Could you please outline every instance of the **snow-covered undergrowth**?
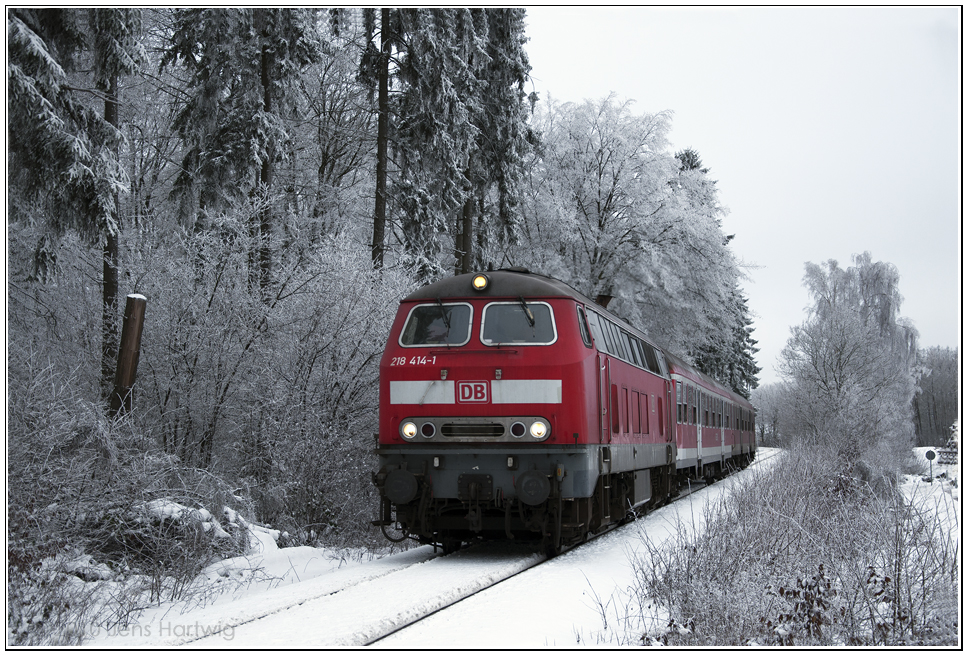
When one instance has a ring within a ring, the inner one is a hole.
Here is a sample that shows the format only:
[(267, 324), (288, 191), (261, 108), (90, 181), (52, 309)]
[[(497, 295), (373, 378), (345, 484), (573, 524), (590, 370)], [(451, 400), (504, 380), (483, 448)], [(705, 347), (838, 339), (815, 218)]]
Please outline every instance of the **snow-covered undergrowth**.
[(198, 544), (221, 546), (204, 548), (205, 553), (234, 552), (242, 555), (223, 558), (199, 569), (197, 559), (188, 570), (181, 568), (185, 563), (172, 562), (166, 553), (160, 551), (157, 572), (121, 563), (98, 562), (93, 556), (69, 545), (43, 560), (30, 576), (19, 583), (12, 625), (8, 616), (7, 645), (16, 644), (28, 636), (33, 643), (57, 645), (85, 643), (115, 636), (130, 636), (151, 626), (156, 634), (167, 626), (175, 638), (191, 639), (224, 628), (217, 622), (203, 629), (178, 620), (187, 614), (303, 581), (340, 568), (374, 559), (378, 555), (363, 549), (320, 549), (307, 546), (279, 547), (286, 537), (278, 531), (247, 520), (229, 506), (223, 508), (220, 519), (206, 508), (190, 508), (167, 497), (136, 505), (125, 517), (124, 530), (130, 539), (146, 540), (163, 536), (170, 551), (184, 550), (193, 561), (199, 554)]
[(705, 510), (700, 529), (682, 524), (672, 539), (661, 544), (648, 542), (633, 563), (637, 578), (628, 614), (612, 621), (626, 632), (622, 643), (700, 646), (723, 645), (952, 645), (958, 642), (959, 535), (957, 467), (934, 468), (935, 480), (908, 475), (881, 494), (854, 469), (813, 454), (786, 452), (776, 467), (756, 473)]

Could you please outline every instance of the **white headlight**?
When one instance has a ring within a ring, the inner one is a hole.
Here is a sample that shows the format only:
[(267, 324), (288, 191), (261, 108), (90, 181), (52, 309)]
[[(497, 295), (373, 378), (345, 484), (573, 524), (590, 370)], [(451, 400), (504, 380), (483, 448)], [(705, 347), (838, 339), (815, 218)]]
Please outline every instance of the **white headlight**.
[(411, 439), (416, 436), (417, 432), (417, 427), (415, 423), (411, 422), (405, 422), (401, 427), (401, 435), (406, 439)]
[(530, 432), (533, 437), (537, 439), (541, 439), (545, 437), (547, 433), (548, 429), (547, 425), (542, 421), (535, 421), (530, 428)]

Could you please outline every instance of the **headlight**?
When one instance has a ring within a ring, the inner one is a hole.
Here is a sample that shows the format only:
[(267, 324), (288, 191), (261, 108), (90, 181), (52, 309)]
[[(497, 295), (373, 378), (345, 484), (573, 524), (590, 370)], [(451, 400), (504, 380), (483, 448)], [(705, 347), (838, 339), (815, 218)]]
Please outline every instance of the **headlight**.
[(546, 424), (542, 421), (536, 421), (531, 424), (530, 432), (533, 437), (537, 439), (543, 439), (547, 434), (548, 428)]
[(417, 427), (415, 423), (409, 421), (402, 424), (400, 431), (402, 436), (406, 439), (411, 439), (415, 437), (417, 433)]
[(489, 280), (487, 276), (483, 274), (477, 274), (472, 280), (472, 286), (474, 290), (480, 292), (485, 290), (489, 283)]

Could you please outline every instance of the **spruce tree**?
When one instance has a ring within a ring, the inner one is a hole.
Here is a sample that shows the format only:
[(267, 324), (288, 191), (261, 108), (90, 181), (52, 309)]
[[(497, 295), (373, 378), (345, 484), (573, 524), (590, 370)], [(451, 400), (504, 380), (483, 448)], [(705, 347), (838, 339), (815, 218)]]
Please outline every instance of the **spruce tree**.
[(175, 188), (193, 209), (187, 217), (196, 230), (204, 229), (207, 211), (217, 211), (251, 202), (260, 207), (250, 217), (250, 287), (265, 296), (271, 279), (270, 237), (273, 229), (272, 198), (275, 164), (282, 156), (282, 146), (290, 136), (285, 120), (295, 101), (300, 70), (320, 57), (320, 44), (314, 9), (178, 9), (171, 44), (163, 60), (163, 67), (177, 62), (190, 74), (186, 96), (174, 125), (187, 150)]
[[(102, 355), (101, 378), (102, 396), (106, 399), (112, 389), (117, 348), (118, 244), (122, 222), (119, 210), (119, 195), (127, 190), (126, 177), (119, 161), (119, 149), (123, 139), (118, 113), (121, 78), (136, 71), (145, 56), (139, 38), (141, 15), (138, 9), (41, 9), (21, 8), (8, 11), (9, 145), (12, 219), (38, 223), (42, 236), (35, 256), (35, 277), (42, 280), (52, 273), (56, 256), (56, 241), (69, 228), (102, 249)], [(93, 81), (75, 65), (85, 56), (92, 62)], [(89, 99), (103, 97), (103, 114), (99, 114)]]

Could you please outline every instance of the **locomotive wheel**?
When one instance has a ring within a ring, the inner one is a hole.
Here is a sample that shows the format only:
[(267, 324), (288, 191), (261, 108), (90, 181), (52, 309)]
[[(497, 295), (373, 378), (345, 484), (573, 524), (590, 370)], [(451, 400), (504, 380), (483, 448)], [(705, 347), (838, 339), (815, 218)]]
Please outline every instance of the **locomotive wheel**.
[(441, 542), (442, 547), (444, 555), (447, 555), (455, 552), (461, 548), (463, 542), (459, 539), (453, 538), (444, 538)]

